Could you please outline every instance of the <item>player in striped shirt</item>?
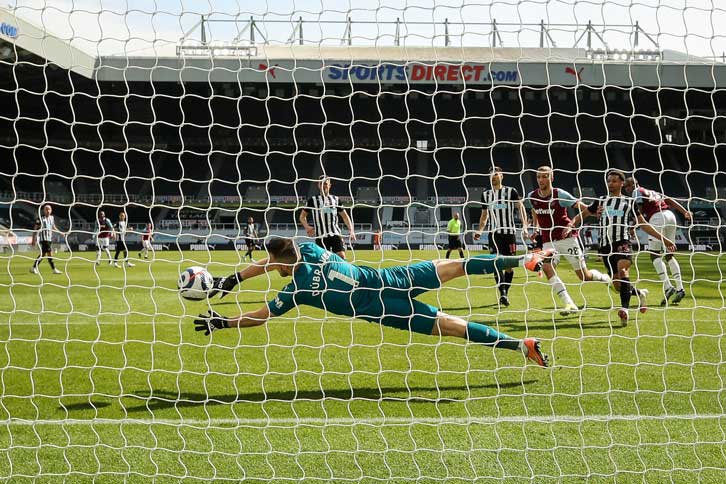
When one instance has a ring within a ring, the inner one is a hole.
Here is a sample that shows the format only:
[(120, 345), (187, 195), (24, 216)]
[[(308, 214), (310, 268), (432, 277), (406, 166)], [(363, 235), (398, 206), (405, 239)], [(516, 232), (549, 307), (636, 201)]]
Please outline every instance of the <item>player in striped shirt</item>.
[[(315, 237), (316, 244), (336, 254), (345, 260), (345, 246), (339, 226), (338, 217), (342, 218), (349, 231), (351, 242), (357, 239), (352, 221), (345, 209), (340, 206), (338, 197), (330, 194), (332, 182), (330, 178), (324, 176), (318, 181), (320, 195), (315, 195), (309, 199), (306, 206), (302, 209), (299, 219), (308, 236)], [(313, 215), (314, 226), (308, 223), (308, 214)]]
[[(516, 255), (516, 230), (514, 218), (515, 211), (519, 214), (525, 228), (528, 224), (526, 213), (519, 194), (515, 188), (503, 186), (503, 172), (499, 166), (494, 166), (490, 171), (491, 188), (483, 193), (481, 199), (483, 208), (480, 216), (479, 229), (474, 235), (474, 240), (479, 240), (488, 221), (489, 225), (489, 243), (490, 253), (507, 256)], [(494, 272), (496, 282), (500, 293), (499, 303), (504, 306), (510, 306), (508, 294), (514, 275), (513, 269), (509, 268), (502, 273)]]
[(545, 263), (543, 270), (554, 290), (565, 306), (560, 314), (566, 315), (571, 314), (579, 310), (569, 294), (564, 284), (556, 273), (555, 268), (561, 255), (569, 262), (580, 281), (597, 281), (610, 283), (610, 277), (594, 269), (588, 269), (585, 261), (584, 252), (577, 237), (577, 233), (572, 231), (571, 222), (567, 209), (571, 207), (580, 212), (584, 211), (588, 208), (584, 203), (565, 191), (552, 186), (553, 172), (549, 166), (540, 166), (537, 171), (537, 180), (539, 188), (531, 192), (523, 202), (525, 207), (532, 209), (532, 219), (536, 222), (538, 229), (530, 236), (534, 240), (538, 234), (542, 236), (543, 249), (554, 249), (557, 254), (553, 264)]
[(128, 227), (126, 213), (122, 212), (119, 215), (119, 220), (116, 227), (116, 235), (117, 239), (116, 244), (116, 249), (114, 259), (114, 267), (120, 267), (118, 263), (118, 257), (121, 252), (123, 252), (122, 265), (124, 261), (128, 267), (133, 267), (134, 265), (128, 258), (128, 250), (125, 239), (127, 231), (131, 231)]
[[(637, 215), (632, 198), (623, 195), (622, 190), (626, 179), (624, 173), (618, 170), (610, 170), (606, 176), (608, 195), (595, 201), (584, 211), (574, 217), (570, 225), (574, 228), (579, 226), (580, 222), (589, 216), (597, 216), (600, 220), (600, 246), (599, 250), (609, 274), (612, 278), (615, 289), (619, 291), (621, 306), (617, 313), (623, 325), (627, 324), (629, 317), (628, 312), (631, 296), (636, 295), (639, 300), (639, 309), (641, 313), (647, 312), (647, 289), (638, 289), (631, 282), (629, 276), (629, 270), (632, 264), (632, 245), (631, 241), (637, 221)], [(639, 226), (649, 234), (657, 236), (658, 234), (652, 226), (646, 222)], [(672, 242), (666, 239), (666, 246), (672, 246)]]
[(248, 256), (251, 262), (254, 262), (253, 256), (253, 252), (256, 246), (256, 241), (258, 237), (257, 229), (253, 217), (249, 216), (247, 222), (247, 223), (244, 227), (243, 231), (247, 250), (242, 259), (244, 262)]
[(34, 245), (39, 244), (40, 254), (36, 259), (30, 270), (31, 273), (38, 274), (38, 267), (42, 258), (46, 256), (54, 274), (59, 274), (62, 272), (56, 268), (52, 255), (52, 242), (53, 232), (57, 232), (61, 233), (56, 227), (52, 213), (52, 207), (47, 204), (43, 206), (41, 215), (35, 222), (32, 244)]
[[(675, 241), (677, 226), (677, 220), (671, 208), (678, 210), (688, 222), (692, 219), (692, 214), (675, 200), (660, 193), (637, 186), (634, 177), (626, 178), (623, 191), (633, 197), (638, 214), (638, 220), (643, 226), (646, 221), (656, 229), (656, 236), (649, 233), (648, 247), (655, 270), (663, 285), (664, 297), (660, 306), (665, 306), (672, 297), (671, 303), (678, 304), (686, 295), (683, 284), (680, 266), (677, 260), (672, 256), (676, 249), (675, 245), (669, 248), (666, 244), (666, 240)], [(669, 268), (676, 286), (671, 284), (668, 274)]]
[(337, 315), (360, 318), (372, 323), (426, 335), (458, 337), (495, 348), (520, 351), (530, 360), (543, 367), (548, 366), (548, 357), (541, 352), (540, 343), (536, 338), (515, 339), (484, 324), (465, 320), (458, 316), (446, 314), (442, 310), (415, 299), (418, 295), (439, 288), (448, 281), (469, 275), (490, 274), (498, 268), (521, 266), (536, 272), (550, 254), (532, 254), (516, 257), (484, 255), (463, 259), (444, 259), (382, 269), (350, 264), (338, 256), (312, 243), (304, 243), (296, 246), (292, 239), (275, 237), (266, 244), (267, 258), (249, 266), (228, 280), (241, 281), (276, 270), (282, 277), (292, 277), (292, 281), (279, 291), (276, 297), (260, 308), (233, 318), (226, 318), (212, 311), (194, 321), (195, 329), (208, 335), (216, 330), (233, 327), (248, 328), (265, 324), (270, 318), (283, 315), (297, 306), (304, 305), (315, 307)]

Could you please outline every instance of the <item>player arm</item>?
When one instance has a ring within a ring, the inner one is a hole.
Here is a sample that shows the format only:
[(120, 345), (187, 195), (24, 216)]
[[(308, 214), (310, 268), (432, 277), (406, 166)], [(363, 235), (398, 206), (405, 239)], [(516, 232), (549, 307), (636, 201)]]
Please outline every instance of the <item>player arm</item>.
[(248, 266), (241, 271), (232, 273), (228, 276), (214, 278), (213, 285), (208, 297), (210, 298), (221, 292), (221, 298), (223, 298), (240, 283), (244, 280), (250, 279), (261, 275), (274, 269), (274, 268), (269, 262), (269, 258), (264, 258)]
[(638, 219), (638, 228), (642, 229), (645, 233), (656, 239), (661, 240), (668, 249), (670, 251), (674, 252), (676, 249), (675, 243), (664, 236), (660, 233), (647, 221), (645, 219), (643, 215), (639, 213), (637, 217)]
[(265, 305), (257, 310), (246, 312), (236, 317), (230, 318), (221, 315), (212, 309), (205, 314), (200, 314), (198, 318), (194, 321), (195, 331), (203, 331), (205, 335), (209, 335), (217, 330), (231, 328), (245, 328), (259, 326), (265, 324), (269, 319), (271, 315), (269, 308)]
[(485, 227), (488, 220), (488, 210), (485, 208), (483, 208), (480, 217), (479, 224), (479, 228), (475, 235), (475, 238), (480, 238), (483, 232)]
[(670, 207), (675, 209), (683, 215), (686, 220), (692, 220), (692, 215), (690, 211), (683, 207), (683, 205), (676, 200), (669, 197), (664, 197), (665, 203)]
[(346, 210), (342, 209), (341, 208), (340, 215), (343, 220), (349, 231), (350, 237), (352, 240), (356, 240), (356, 236), (352, 220)]

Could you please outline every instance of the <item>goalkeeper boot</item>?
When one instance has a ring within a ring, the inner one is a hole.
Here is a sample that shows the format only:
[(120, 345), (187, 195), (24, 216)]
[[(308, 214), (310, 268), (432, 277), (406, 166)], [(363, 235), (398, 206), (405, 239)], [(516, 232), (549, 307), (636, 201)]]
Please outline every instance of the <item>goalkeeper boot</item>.
[(525, 355), (529, 360), (533, 361), (537, 365), (545, 368), (549, 366), (549, 356), (541, 352), (541, 345), (540, 341), (535, 338), (527, 338), (522, 341), (522, 348)]
[(664, 299), (661, 301), (660, 306), (665, 306), (668, 302), (668, 300), (676, 294), (676, 289), (672, 286), (665, 290)]
[(529, 253), (524, 256), (524, 261), (523, 266), (528, 270), (534, 272), (541, 272), (543, 264), (551, 262), (554, 255), (554, 250), (550, 249), (544, 251), (540, 251)]
[(686, 290), (682, 289), (676, 292), (671, 302), (673, 304), (678, 304), (683, 300), (686, 295), (685, 291)]
[(640, 313), (644, 313), (647, 312), (647, 298), (649, 293), (648, 289), (640, 289), (637, 294), (637, 295), (639, 302), (639, 309)]

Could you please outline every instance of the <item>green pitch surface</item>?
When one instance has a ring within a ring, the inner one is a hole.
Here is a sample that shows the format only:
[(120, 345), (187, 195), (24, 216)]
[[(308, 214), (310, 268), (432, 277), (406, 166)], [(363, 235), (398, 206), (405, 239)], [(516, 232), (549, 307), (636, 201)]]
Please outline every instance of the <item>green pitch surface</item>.
[[(254, 329), (219, 331), (210, 338), (194, 331), (191, 316), (207, 310), (207, 302), (181, 302), (174, 288), (179, 271), (190, 265), (207, 265), (214, 274), (227, 274), (239, 258), (234, 252), (190, 253), (163, 252), (154, 263), (140, 261), (131, 269), (96, 266), (80, 257), (60, 258), (61, 275), (52, 275), (46, 261), (39, 276), (28, 273), (30, 258), (0, 256), (5, 275), (0, 282), (0, 480), (47, 482), (149, 482), (177, 482), (180, 478), (253, 481), (316, 480), (380, 482), (433, 481), (581, 482), (587, 476), (594, 482), (722, 482), (726, 471), (726, 363), (724, 280), (726, 261), (720, 254), (679, 254), (689, 296), (677, 307), (660, 308), (661, 291), (646, 255), (639, 256), (641, 286), (651, 290), (651, 309), (644, 315), (631, 310), (631, 323), (623, 328), (612, 308), (619, 296), (599, 283), (579, 284), (567, 266), (560, 269), (576, 302), (587, 307), (580, 315), (559, 317), (548, 284), (518, 269), (509, 309), (498, 311), (492, 276), (458, 280), (420, 299), (467, 318), (492, 325), (516, 337), (538, 336), (555, 363), (551, 370), (527, 365), (520, 354), (446, 338), (415, 335), (356, 320), (331, 317), (307, 307)], [(262, 305), (284, 282), (277, 275), (243, 283), (241, 291), (211, 305), (226, 316)], [(392, 265), (438, 257), (434, 252), (389, 252), (385, 257), (366, 251), (356, 253), (358, 263)], [(593, 256), (590, 265), (603, 268)]]

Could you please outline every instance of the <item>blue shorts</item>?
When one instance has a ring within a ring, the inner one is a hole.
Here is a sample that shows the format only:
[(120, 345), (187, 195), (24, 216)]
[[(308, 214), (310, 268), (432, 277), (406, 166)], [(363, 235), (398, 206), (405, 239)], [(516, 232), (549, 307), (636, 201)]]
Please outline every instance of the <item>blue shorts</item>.
[(368, 304), (355, 309), (360, 310), (360, 317), (365, 320), (400, 329), (430, 335), (439, 309), (428, 304), (415, 300), (416, 296), (433, 289), (438, 289), (441, 285), (432, 262), (428, 261), (406, 266), (390, 267), (379, 271), (383, 287), (370, 294)]

